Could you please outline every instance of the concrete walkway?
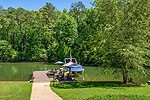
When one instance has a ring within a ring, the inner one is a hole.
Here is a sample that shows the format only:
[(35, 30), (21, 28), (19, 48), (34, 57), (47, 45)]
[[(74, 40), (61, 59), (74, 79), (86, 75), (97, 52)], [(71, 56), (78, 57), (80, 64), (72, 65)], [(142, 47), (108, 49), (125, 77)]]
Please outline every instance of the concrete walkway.
[(59, 96), (52, 91), (49, 85), (50, 84), (50, 80), (53, 80), (49, 78), (48, 78), (46, 74), (48, 72), (46, 71), (35, 71), (34, 73), (33, 71), (34, 82), (32, 86), (32, 91), (31, 95), (30, 100), (62, 100)]

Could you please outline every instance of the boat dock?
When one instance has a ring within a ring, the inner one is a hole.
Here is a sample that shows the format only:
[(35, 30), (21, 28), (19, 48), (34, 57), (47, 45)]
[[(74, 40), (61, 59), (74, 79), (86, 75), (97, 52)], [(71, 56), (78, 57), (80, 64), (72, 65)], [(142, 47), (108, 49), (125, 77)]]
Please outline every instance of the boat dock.
[(45, 74), (49, 71), (35, 71), (33, 72), (34, 82), (32, 86), (32, 91), (31, 95), (30, 100), (62, 100), (58, 95), (51, 90), (50, 85), (50, 81), (53, 81), (53, 78), (48, 78), (47, 74)]
[(49, 72), (47, 71), (34, 71), (33, 74), (34, 80), (32, 81), (37, 82), (48, 82), (53, 81), (53, 78), (48, 78), (47, 74), (45, 74)]

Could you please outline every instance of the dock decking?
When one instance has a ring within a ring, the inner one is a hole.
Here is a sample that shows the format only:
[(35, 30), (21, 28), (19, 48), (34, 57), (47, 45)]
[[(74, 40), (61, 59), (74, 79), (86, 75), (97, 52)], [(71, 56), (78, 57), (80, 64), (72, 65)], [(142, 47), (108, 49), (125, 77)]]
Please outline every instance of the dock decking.
[(47, 78), (49, 77), (45, 74), (49, 71), (34, 71), (33, 74), (34, 80), (32, 81), (37, 82), (49, 82), (53, 80), (53, 78)]
[(34, 82), (32, 86), (32, 91), (31, 95), (30, 100), (62, 100), (58, 95), (51, 90), (50, 86), (49, 85), (51, 80), (52, 82), (53, 78), (47, 78), (49, 77), (45, 74), (49, 71), (35, 71), (33, 72)]

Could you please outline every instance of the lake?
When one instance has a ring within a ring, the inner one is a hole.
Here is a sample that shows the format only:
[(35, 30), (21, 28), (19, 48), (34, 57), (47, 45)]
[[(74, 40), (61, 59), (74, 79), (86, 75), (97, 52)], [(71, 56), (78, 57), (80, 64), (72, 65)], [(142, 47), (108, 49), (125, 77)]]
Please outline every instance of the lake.
[[(62, 66), (58, 65), (49, 65), (45, 63), (34, 62), (32, 63), (0, 63), (0, 81), (27, 81), (31, 79), (32, 77), (32, 71), (41, 71), (51, 69), (58, 69)], [(108, 68), (92, 66), (83, 66), (84, 69), (83, 77), (81, 77), (77, 78), (77, 80), (83, 80), (83, 78), (84, 76), (84, 80), (87, 81), (122, 81), (122, 76), (121, 69), (119, 68)], [(137, 71), (135, 69), (131, 69), (129, 75), (129, 77), (133, 77), (135, 82), (146, 83), (149, 79), (150, 81), (150, 69), (148, 69), (146, 70), (147, 76), (143, 76), (140, 72), (138, 76), (137, 75)]]

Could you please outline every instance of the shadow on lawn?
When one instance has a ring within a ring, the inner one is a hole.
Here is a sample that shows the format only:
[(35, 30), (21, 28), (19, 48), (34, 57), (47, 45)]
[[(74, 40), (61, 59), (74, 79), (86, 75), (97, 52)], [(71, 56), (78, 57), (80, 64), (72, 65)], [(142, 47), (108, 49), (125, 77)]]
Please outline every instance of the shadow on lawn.
[(98, 87), (108, 88), (113, 87), (111, 88), (118, 87), (139, 87), (137, 85), (131, 84), (127, 84), (127, 85), (121, 82), (58, 82), (60, 83), (55, 83), (57, 84), (53, 85), (53, 87), (58, 88), (70, 89), (71, 88), (83, 88)]

